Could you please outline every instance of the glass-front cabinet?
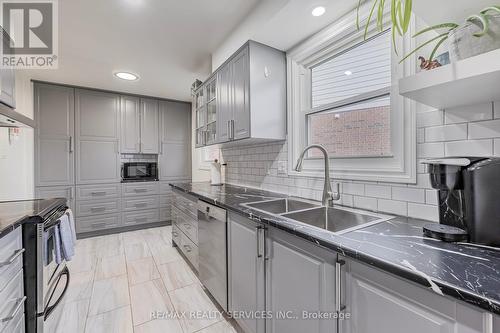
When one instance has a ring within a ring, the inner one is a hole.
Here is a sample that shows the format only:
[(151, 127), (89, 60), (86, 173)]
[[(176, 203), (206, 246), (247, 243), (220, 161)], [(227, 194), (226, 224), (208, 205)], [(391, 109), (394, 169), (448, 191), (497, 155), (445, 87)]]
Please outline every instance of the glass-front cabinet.
[(215, 75), (208, 79), (194, 94), (194, 102), (196, 113), (196, 147), (199, 147), (212, 144), (216, 142), (217, 134), (216, 127), (217, 111), (217, 103), (216, 99), (217, 93), (217, 76)]
[(196, 147), (199, 147), (205, 145), (206, 118), (205, 97), (204, 99), (205, 90), (204, 86), (202, 86), (196, 90), (193, 97), (196, 117)]

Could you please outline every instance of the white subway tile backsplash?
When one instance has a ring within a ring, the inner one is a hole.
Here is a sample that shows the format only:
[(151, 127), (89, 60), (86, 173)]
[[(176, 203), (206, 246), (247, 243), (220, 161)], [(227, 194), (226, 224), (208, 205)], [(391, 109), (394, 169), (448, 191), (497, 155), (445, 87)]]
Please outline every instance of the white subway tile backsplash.
[(449, 142), (445, 143), (445, 150), (446, 156), (491, 156), (493, 153), (493, 140), (489, 139), (485, 140), (475, 140), (459, 141)]
[(443, 157), (444, 155), (444, 143), (438, 142), (440, 143), (429, 143), (417, 144), (417, 157), (420, 158), (424, 158)]
[(425, 203), (425, 190), (423, 189), (413, 188), (407, 187), (409, 188), (399, 187), (394, 187), (392, 190), (392, 199), (402, 201), (421, 203)]
[(496, 119), (498, 120), (493, 120), (480, 122), (470, 123), (469, 126), (469, 139), (497, 138), (500, 137), (500, 119)]
[(365, 194), (364, 191), (365, 185), (356, 183), (343, 183), (342, 185), (342, 189), (343, 193), (354, 195), (361, 195), (361, 196)]
[(425, 141), (425, 128), (418, 128), (417, 131), (417, 143), (424, 143)]
[(369, 197), (382, 198), (390, 199), (392, 194), (391, 188), (390, 186), (374, 185), (369, 184), (365, 185), (365, 195)]
[(438, 205), (438, 199), (437, 190), (426, 190), (426, 203), (432, 205)]
[(445, 124), (464, 123), (475, 121), (488, 120), (493, 119), (493, 105), (490, 101), (489, 103), (480, 104), (469, 106), (458, 107), (445, 110)]
[(353, 206), (356, 208), (364, 209), (374, 211), (378, 210), (377, 209), (377, 199), (375, 198), (371, 198), (359, 196), (354, 196), (353, 199)]
[(408, 216), (410, 217), (427, 220), (434, 221), (438, 222), (439, 218), (439, 213), (438, 208), (437, 206), (421, 204), (412, 203), (408, 203)]
[(467, 139), (467, 124), (451, 124), (453, 125), (438, 126), (425, 128), (425, 142), (438, 142), (442, 141), (463, 140)]
[(420, 127), (424, 127), (442, 125), (444, 121), (444, 114), (442, 110), (430, 110), (432, 111), (418, 112), (416, 115), (417, 123), (417, 127), (422, 128)]
[(408, 209), (407, 211), (408, 202), (400, 201), (382, 199), (378, 199), (378, 210), (381, 212), (393, 214), (398, 215), (407, 216)]

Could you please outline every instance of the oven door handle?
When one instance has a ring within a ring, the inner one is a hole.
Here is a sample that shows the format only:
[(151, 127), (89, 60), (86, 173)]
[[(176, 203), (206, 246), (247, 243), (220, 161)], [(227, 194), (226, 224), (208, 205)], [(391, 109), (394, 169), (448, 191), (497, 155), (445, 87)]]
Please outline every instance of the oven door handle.
[[(67, 267), (65, 267), (61, 272), (59, 275), (57, 280), (56, 285), (52, 291), (52, 292), (47, 303), (47, 306), (44, 312), (44, 320), (47, 320), (51, 314), (59, 304), (65, 295), (67, 291), (70, 281), (70, 273)], [(66, 277), (66, 283), (64, 288), (61, 294), (57, 300), (55, 301), (53, 305), (50, 305), (50, 303), (59, 283), (61, 279), (64, 274)]]

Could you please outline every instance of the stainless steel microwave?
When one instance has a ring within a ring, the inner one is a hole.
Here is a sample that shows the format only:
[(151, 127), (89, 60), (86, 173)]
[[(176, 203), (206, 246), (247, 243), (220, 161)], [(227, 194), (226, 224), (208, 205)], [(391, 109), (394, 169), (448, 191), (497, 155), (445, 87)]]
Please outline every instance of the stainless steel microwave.
[(158, 180), (158, 174), (157, 163), (153, 162), (125, 162), (127, 163), (122, 163), (121, 174), (123, 182), (134, 181), (154, 181)]

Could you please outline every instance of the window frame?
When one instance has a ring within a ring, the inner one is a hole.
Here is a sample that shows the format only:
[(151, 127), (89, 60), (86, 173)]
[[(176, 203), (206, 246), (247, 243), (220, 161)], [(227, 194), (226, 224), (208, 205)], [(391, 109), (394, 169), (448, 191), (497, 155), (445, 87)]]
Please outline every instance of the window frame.
[[(288, 81), (287, 85), (288, 101), (288, 160), (293, 163), (289, 163), (289, 175), (308, 177), (323, 177), (324, 173), (322, 158), (308, 158), (304, 160), (302, 173), (296, 172), (292, 167), (307, 143), (308, 135), (306, 118), (308, 114), (331, 109), (336, 104), (345, 105), (348, 99), (330, 104), (312, 108), (311, 79), (311, 68), (357, 45), (363, 41), (364, 29), (358, 30), (356, 26), (356, 11), (354, 10), (320, 32), (307, 39), (287, 53), (287, 67)], [(337, 179), (389, 182), (411, 184), (416, 183), (416, 118), (415, 113), (416, 103), (399, 95), (399, 79), (405, 76), (416, 74), (416, 56), (411, 57), (403, 63), (399, 65), (399, 57), (392, 52), (391, 67), (391, 87), (382, 89), (378, 91), (366, 93), (367, 98), (383, 92), (390, 93), (391, 103), (391, 140), (392, 156), (349, 157), (331, 158), (331, 177)], [(406, 53), (414, 47), (414, 40), (410, 37), (415, 25), (412, 21), (409, 33), (404, 37), (397, 38), (397, 45), (400, 55)], [(360, 23), (363, 27), (371, 10), (369, 4), (365, 4), (360, 10)], [(374, 36), (380, 33), (375, 24), (371, 24), (368, 30), (369, 36)], [(390, 12), (385, 12), (385, 22), (390, 22)], [(359, 95), (352, 100), (359, 101)], [(391, 26), (385, 26), (383, 30), (387, 30)]]

